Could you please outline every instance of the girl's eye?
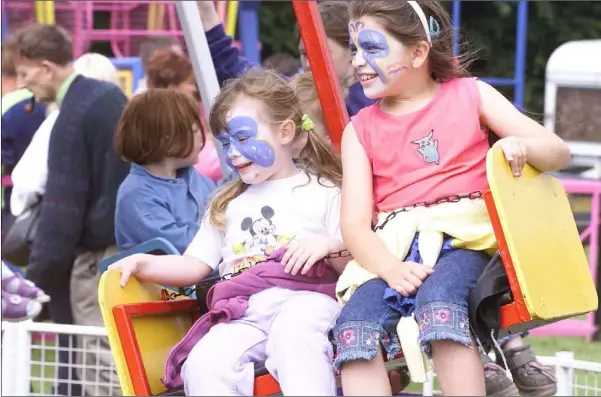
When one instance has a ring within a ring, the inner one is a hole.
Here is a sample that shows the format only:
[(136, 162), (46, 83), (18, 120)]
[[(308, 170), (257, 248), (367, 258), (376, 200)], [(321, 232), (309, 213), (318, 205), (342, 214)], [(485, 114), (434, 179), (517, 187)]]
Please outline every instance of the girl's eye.
[(249, 139), (246, 137), (241, 137), (238, 139), (240, 143), (243, 143), (247, 141)]

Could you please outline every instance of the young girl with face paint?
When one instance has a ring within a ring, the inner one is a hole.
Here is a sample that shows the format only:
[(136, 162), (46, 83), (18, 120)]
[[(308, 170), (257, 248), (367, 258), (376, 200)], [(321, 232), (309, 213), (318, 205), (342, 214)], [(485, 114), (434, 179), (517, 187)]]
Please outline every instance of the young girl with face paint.
[[(500, 139), (494, 144), (503, 150), (515, 177), (519, 177), (526, 161), (542, 171), (560, 170), (570, 163), (570, 151), (561, 139), (521, 113), (496, 90), (484, 82), (468, 77), (463, 64), (455, 59), (452, 52), (452, 28), (450, 19), (438, 2), (392, 1), (380, 2), (361, 0), (349, 3), (351, 49), (354, 53), (353, 64), (367, 97), (380, 99), (376, 104), (360, 111), (346, 128), (342, 137), (343, 183), (341, 226), (345, 244), (355, 259), (348, 264), (337, 285), (337, 295), (345, 304), (333, 330), (337, 345), (336, 368), (341, 370), (344, 395), (391, 395), (382, 356), (395, 356), (407, 339), (397, 331), (403, 305), (414, 315), (415, 333), (422, 350), (431, 357), (444, 395), (485, 395), (482, 364), (470, 332), (467, 307), (468, 297), (497, 245), (481, 194), (487, 187), (485, 160), (489, 145), (487, 130), (492, 130)], [(372, 211), (375, 207), (378, 222), (372, 231)]]
[[(201, 318), (168, 358), (166, 386), (177, 386), (183, 383), (187, 395), (253, 395), (254, 363), (265, 361), (266, 368), (278, 380), (284, 395), (336, 395), (336, 388), (332, 365), (332, 348), (327, 335), (341, 306), (333, 299), (335, 282), (348, 259), (333, 256), (326, 262), (321, 260), (343, 250), (339, 228), (341, 169), (340, 158), (315, 130), (313, 122), (302, 112), (294, 88), (274, 72), (250, 71), (226, 85), (216, 99), (210, 114), (210, 127), (221, 143), (229, 164), (240, 176), (220, 189), (211, 204), (198, 233), (183, 256), (163, 256), (135, 255), (110, 266), (122, 272), (122, 285), (133, 275), (139, 279), (172, 286), (188, 286), (199, 282), (218, 268), (222, 276), (234, 274), (232, 279), (217, 284), (211, 296), (227, 294), (231, 299), (217, 302), (230, 321), (207, 327), (208, 316)], [(297, 144), (306, 137), (306, 146)], [(237, 295), (236, 287), (246, 290)]]

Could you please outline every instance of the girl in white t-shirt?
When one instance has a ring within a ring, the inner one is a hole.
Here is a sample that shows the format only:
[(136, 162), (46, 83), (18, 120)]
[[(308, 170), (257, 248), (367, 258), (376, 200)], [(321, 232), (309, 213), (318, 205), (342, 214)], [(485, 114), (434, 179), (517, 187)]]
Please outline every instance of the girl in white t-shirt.
[[(134, 255), (112, 265), (110, 269), (119, 269), (122, 274), (121, 282), (124, 286), (130, 276), (160, 284), (183, 287), (200, 282), (218, 267), (221, 275), (235, 274), (264, 261), (278, 248), (285, 246), (287, 250), (280, 262), (288, 274), (306, 274), (313, 265), (331, 254), (343, 251), (339, 226), (341, 169), (339, 156), (315, 130), (312, 121), (301, 112), (298, 98), (293, 87), (273, 72), (257, 70), (231, 81), (223, 88), (211, 110), (210, 121), (211, 129), (221, 142), (228, 164), (239, 173), (239, 177), (222, 188), (212, 202), (197, 234), (182, 257)], [(267, 369), (279, 382), (284, 395), (336, 395), (335, 380), (332, 368), (332, 349), (326, 335), (339, 311), (339, 304), (330, 296), (315, 292), (273, 287), (251, 295), (243, 318), (214, 326), (192, 349), (181, 371), (186, 395), (252, 395), (254, 378), (253, 363), (264, 361)], [(340, 274), (348, 258), (330, 258), (329, 263)], [(296, 163), (294, 161), (300, 146), (304, 146)]]

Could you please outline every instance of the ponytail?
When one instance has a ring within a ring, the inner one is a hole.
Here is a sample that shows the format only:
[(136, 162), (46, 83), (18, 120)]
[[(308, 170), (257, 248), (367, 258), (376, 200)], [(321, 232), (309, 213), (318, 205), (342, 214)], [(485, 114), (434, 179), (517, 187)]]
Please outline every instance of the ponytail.
[(313, 127), (311, 130), (300, 132), (308, 135), (307, 143), (301, 151), (299, 157), (299, 165), (305, 172), (317, 175), (320, 184), (323, 177), (328, 180), (336, 186), (341, 188), (342, 182), (342, 167), (340, 155), (327, 140), (322, 137)]

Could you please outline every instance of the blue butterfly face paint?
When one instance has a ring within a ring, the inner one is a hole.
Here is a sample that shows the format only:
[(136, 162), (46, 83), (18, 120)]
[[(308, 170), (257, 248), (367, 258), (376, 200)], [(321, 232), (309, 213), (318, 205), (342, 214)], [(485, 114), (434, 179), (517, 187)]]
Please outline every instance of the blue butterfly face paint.
[(388, 79), (386, 75), (375, 60), (386, 58), (389, 54), (390, 50), (385, 36), (381, 32), (370, 29), (365, 29), (358, 33), (357, 40), (358, 46), (362, 51), (363, 57), (369, 65), (378, 75), (382, 82), (386, 83)]
[(351, 38), (349, 46), (353, 56), (353, 64), (357, 70), (359, 79), (368, 97), (378, 97), (386, 91), (387, 86), (393, 83), (403, 71), (407, 70), (407, 62), (403, 61), (404, 47), (400, 42), (386, 33), (380, 25), (369, 20), (351, 21), (349, 25), (349, 31)]
[[(269, 167), (273, 165), (275, 161), (275, 154), (273, 148), (265, 141), (258, 138), (259, 125), (253, 118), (246, 116), (237, 116), (228, 121), (227, 126), (227, 131), (222, 131), (218, 133), (218, 137), (223, 149), (227, 164), (231, 167), (239, 172), (245, 182), (249, 183), (260, 177), (259, 173), (253, 171), (254, 165), (262, 167)], [(248, 178), (243, 177), (247, 174)]]

